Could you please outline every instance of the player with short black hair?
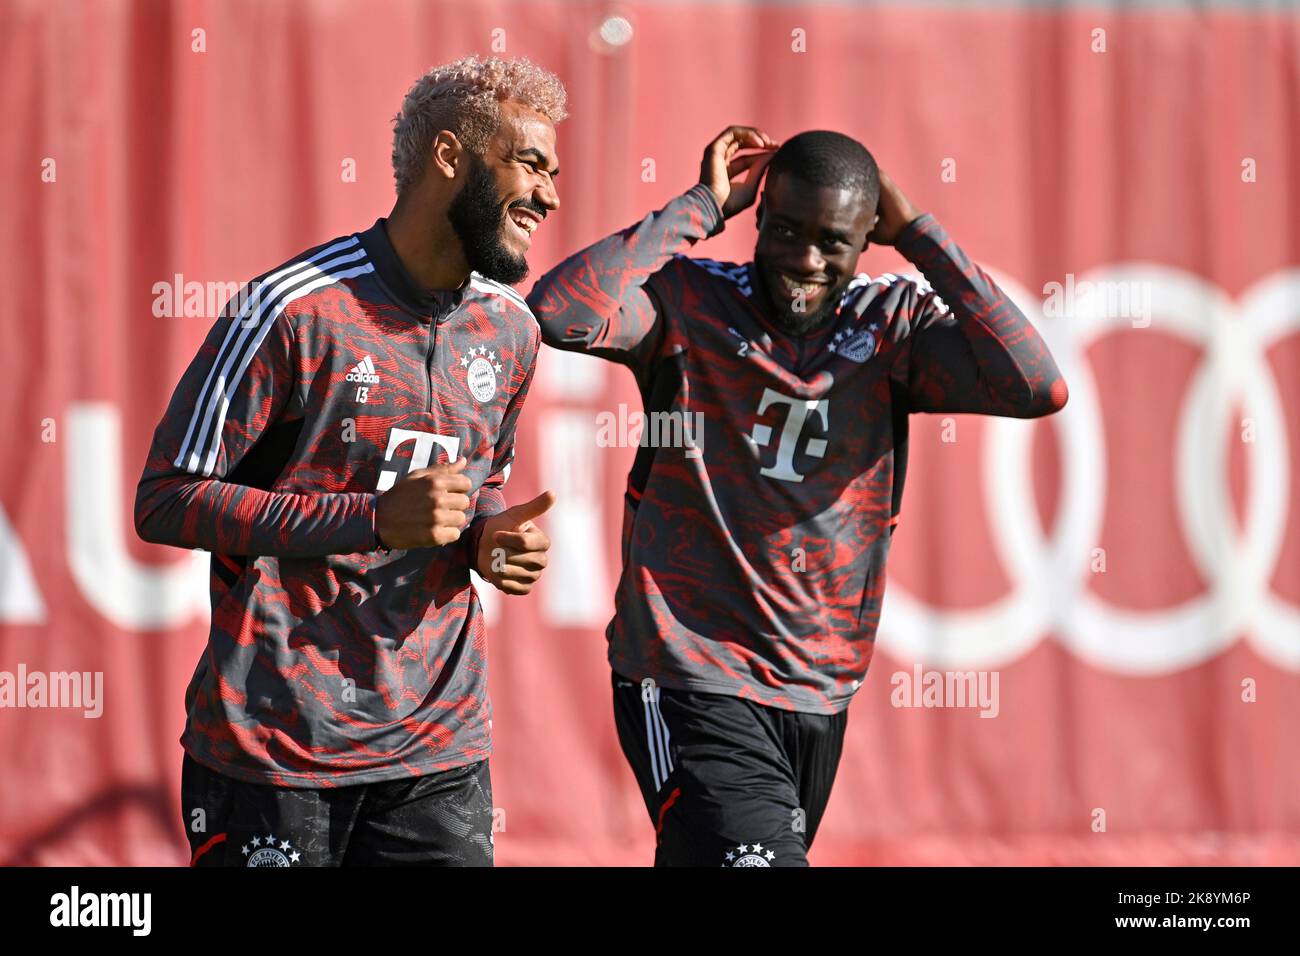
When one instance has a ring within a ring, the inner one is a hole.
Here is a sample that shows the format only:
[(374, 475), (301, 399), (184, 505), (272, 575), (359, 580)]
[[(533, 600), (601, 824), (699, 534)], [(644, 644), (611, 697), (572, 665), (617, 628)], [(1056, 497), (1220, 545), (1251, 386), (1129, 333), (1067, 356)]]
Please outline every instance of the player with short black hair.
[(813, 130), (798, 134), (785, 141), (771, 157), (766, 167), (766, 176), (771, 180), (791, 175), (801, 182), (814, 187), (835, 187), (857, 193), (869, 209), (875, 209), (880, 189), (879, 173), (874, 158), (863, 145), (851, 137), (835, 131)]
[[(884, 592), (886, 555), (900, 514), (911, 413), (967, 412), (1028, 418), (1051, 414), (1066, 404), (1067, 388), (1045, 344), (1021, 311), (928, 214), (920, 214), (862, 146), (841, 133), (802, 133), (780, 147), (757, 128), (734, 126), (705, 150), (699, 184), (644, 219), (572, 256), (542, 277), (528, 298), (549, 346), (606, 357), (633, 370), (648, 416), (677, 416), (683, 441), (642, 443), (628, 478), (623, 540), (624, 563), (608, 633), (616, 726), (657, 834), (657, 865), (804, 865), (830, 792), (845, 731), (846, 708), (868, 671)], [(754, 259), (741, 264), (688, 257), (690, 248), (754, 202), (765, 171)], [(893, 246), (919, 269), (925, 280), (857, 274), (857, 259), (871, 242)]]

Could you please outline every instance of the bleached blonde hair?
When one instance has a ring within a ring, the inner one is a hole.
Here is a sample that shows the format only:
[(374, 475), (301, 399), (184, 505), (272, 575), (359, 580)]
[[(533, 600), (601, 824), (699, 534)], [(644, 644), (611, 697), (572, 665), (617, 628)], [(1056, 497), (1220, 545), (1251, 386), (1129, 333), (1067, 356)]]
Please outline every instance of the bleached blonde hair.
[(514, 100), (548, 117), (554, 125), (566, 118), (566, 89), (555, 75), (522, 57), (510, 59), (469, 56), (434, 68), (418, 79), (406, 93), (400, 112), (396, 114), (392, 160), (398, 193), (418, 181), (424, 170), (433, 138), (442, 130), (451, 130), (472, 153), (482, 156), (500, 123), (500, 102)]

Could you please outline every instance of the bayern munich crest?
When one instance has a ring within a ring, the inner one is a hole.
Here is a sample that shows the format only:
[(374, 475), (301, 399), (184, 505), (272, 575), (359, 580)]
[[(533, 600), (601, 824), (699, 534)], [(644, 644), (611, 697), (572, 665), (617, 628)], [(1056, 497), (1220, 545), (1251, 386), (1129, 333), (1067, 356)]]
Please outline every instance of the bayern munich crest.
[(831, 343), (826, 347), (828, 351), (857, 363), (863, 363), (875, 353), (877, 342), (876, 333), (879, 327), (874, 323), (867, 328), (855, 331), (850, 329), (845, 329), (838, 332)]
[(758, 842), (752, 845), (742, 844), (727, 851), (723, 867), (770, 867), (775, 857), (775, 852), (765, 848)]
[(301, 854), (286, 840), (277, 841), (275, 835), (267, 835), (266, 837), (254, 836), (250, 842), (240, 849), (247, 860), (246, 867), (288, 867), (300, 862)]
[(470, 350), (468, 354), (460, 359), (460, 364), (467, 369), (466, 382), (472, 396), (479, 402), (489, 401), (495, 394), (498, 386), (498, 376), (503, 370), (502, 364), (497, 361), (496, 353), (485, 346), (481, 346)]

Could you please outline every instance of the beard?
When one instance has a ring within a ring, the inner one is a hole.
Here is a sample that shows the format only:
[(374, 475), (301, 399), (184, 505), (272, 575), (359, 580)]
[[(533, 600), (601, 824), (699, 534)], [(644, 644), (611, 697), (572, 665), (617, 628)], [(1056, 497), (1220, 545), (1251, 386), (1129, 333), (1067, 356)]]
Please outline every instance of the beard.
[(843, 294), (842, 286), (827, 290), (823, 301), (815, 310), (802, 312), (792, 311), (773, 296), (768, 288), (768, 270), (761, 258), (756, 257), (757, 272), (760, 278), (766, 306), (765, 314), (780, 331), (789, 336), (803, 336), (823, 327), (831, 321), (837, 313), (839, 302)]
[[(472, 155), (468, 181), (448, 206), (448, 219), (460, 242), (470, 269), (492, 280), (510, 285), (520, 282), (528, 275), (529, 269), (525, 257), (511, 252), (502, 239), (502, 202), (486, 163)], [(524, 201), (513, 204), (524, 206), (545, 215), (544, 211)]]

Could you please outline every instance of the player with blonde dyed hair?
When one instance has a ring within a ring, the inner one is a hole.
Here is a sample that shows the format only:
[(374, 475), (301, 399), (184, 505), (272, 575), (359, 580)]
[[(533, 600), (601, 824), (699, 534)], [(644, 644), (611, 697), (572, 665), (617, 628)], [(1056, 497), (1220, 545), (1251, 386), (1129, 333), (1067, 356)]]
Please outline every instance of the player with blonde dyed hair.
[[(523, 58), (508, 60), (470, 56), (427, 72), (410, 88), (396, 117), (392, 158), (399, 199), (387, 223), (398, 249), (405, 247), (428, 271), (419, 277), (435, 288), (463, 272), (462, 265), (498, 281), (513, 284), (527, 276), (526, 254), (532, 232), (559, 203), (552, 180), (560, 172), (555, 157), (555, 124), (566, 118), (566, 91), (555, 76)], [(435, 255), (435, 251), (460, 245), (463, 258)], [(545, 196), (532, 197), (538, 181), (545, 184)], [(449, 274), (438, 271), (440, 261)]]
[(413, 84), (396, 119), (393, 160), (398, 196), (391, 215), (360, 231), (327, 241), (262, 274), (231, 300), (186, 371), (155, 434), (136, 497), (136, 529), (144, 540), (210, 551), (212, 617), (209, 641), (187, 690), (180, 808), (196, 866), (492, 865), (491, 727), (482, 608), (470, 580), (471, 569), (507, 595), (527, 595), (547, 564), (548, 536), (533, 522), (554, 503), (550, 492), (508, 508), (503, 490), (512, 464), (517, 423), (534, 371), (541, 333), (522, 297), (507, 285), (524, 277), (531, 233), (556, 207), (555, 124), (564, 118), (565, 92), (557, 78), (527, 61), (468, 58), (432, 70)]
[(486, 153), (490, 140), (502, 123), (501, 102), (511, 100), (545, 117), (554, 125), (567, 118), (565, 89), (554, 75), (524, 58), (509, 60), (471, 56), (430, 70), (408, 90), (399, 113), (394, 117), (395, 129), (392, 159), (398, 192), (416, 182), (424, 169), (429, 145), (439, 130), (452, 130), (466, 148), (479, 155)]

